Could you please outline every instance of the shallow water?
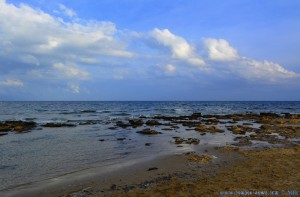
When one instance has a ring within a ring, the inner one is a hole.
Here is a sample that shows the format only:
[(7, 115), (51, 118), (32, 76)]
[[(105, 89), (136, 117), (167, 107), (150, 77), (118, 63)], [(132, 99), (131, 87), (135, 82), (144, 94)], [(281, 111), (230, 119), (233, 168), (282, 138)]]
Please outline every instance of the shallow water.
[[(125, 121), (131, 118), (137, 118), (141, 116), (151, 117), (158, 114), (167, 115), (190, 115), (194, 112), (200, 112), (204, 114), (222, 114), (245, 113), (273, 112), (278, 113), (300, 113), (300, 102), (0, 102), (0, 120), (31, 120), (41, 124), (52, 122), (71, 122), (79, 126), (68, 128), (50, 128), (40, 127), (28, 133), (16, 134), (12, 132), (7, 135), (0, 137), (0, 190), (22, 184), (41, 180), (98, 165), (106, 165), (124, 162), (129, 160), (163, 154), (167, 154), (194, 150), (192, 148), (208, 145), (223, 145), (232, 143), (233, 136), (226, 129), (224, 124), (225, 133), (208, 134), (203, 136), (193, 130), (187, 130), (183, 127), (172, 131), (160, 130), (165, 127), (152, 127), (163, 133), (159, 135), (147, 136), (138, 134), (135, 132), (147, 127), (126, 129), (118, 128), (114, 130), (109, 129), (119, 120)], [(199, 145), (184, 145), (177, 147), (172, 140), (174, 136), (187, 138), (192, 137), (202, 140)], [(95, 125), (78, 125), (91, 120), (95, 121)], [(145, 143), (152, 143), (146, 147)]]

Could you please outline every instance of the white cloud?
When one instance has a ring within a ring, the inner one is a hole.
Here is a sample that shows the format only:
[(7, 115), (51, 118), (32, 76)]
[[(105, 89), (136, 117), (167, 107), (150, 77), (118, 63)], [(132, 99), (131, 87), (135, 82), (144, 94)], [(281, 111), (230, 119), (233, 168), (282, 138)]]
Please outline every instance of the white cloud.
[(166, 66), (166, 72), (167, 74), (171, 74), (176, 72), (176, 67), (174, 65), (170, 64), (169, 64), (167, 65)]
[(61, 10), (62, 10), (66, 16), (71, 17), (73, 17), (77, 15), (73, 10), (68, 8), (64, 5), (63, 4), (59, 4), (60, 11)]
[(14, 79), (9, 79), (1, 81), (0, 82), (0, 86), (6, 86), (19, 87), (23, 87), (23, 85), (24, 85), (22, 81)]
[(89, 73), (85, 71), (79, 69), (73, 66), (68, 66), (62, 63), (56, 63), (52, 66), (56, 69), (63, 72), (65, 75), (71, 78), (74, 78), (80, 80), (84, 80), (88, 79), (89, 75)]
[(267, 81), (272, 82), (277, 82), (284, 79), (290, 79), (298, 77), (300, 77), (300, 75), (294, 72), (286, 70), (286, 69), (278, 64), (268, 61), (262, 61), (262, 62), (245, 58), (242, 59), (237, 65), (233, 67), (233, 71), (235, 72), (244, 78), (251, 80)]
[(294, 72), (286, 70), (285, 68), (278, 64), (268, 61), (259, 61), (248, 58), (243, 58), (239, 56), (237, 50), (231, 46), (230, 46), (229, 42), (223, 39), (215, 39), (211, 38), (209, 39), (205, 39), (204, 42), (209, 55), (209, 59), (212, 61), (211, 66), (216, 67), (215, 62), (221, 62), (222, 66), (217, 68), (216, 68), (216, 72), (221, 71), (228, 71), (235, 75), (236, 75), (247, 80), (258, 82), (269, 82), (276, 83), (286, 79), (290, 79), (295, 78), (300, 76), (300, 75)]
[(177, 36), (173, 34), (167, 29), (162, 30), (155, 28), (154, 30), (150, 32), (150, 35), (160, 44), (171, 49), (173, 59), (174, 58), (175, 58), (183, 60), (193, 65), (198, 66), (203, 69), (207, 69), (207, 68), (203, 59), (195, 53), (195, 49), (184, 39), (181, 37)]
[[(129, 58), (134, 57), (134, 54), (126, 49), (127, 44), (119, 40), (117, 36), (118, 31), (114, 23), (109, 22), (91, 21), (85, 21), (77, 18), (68, 22), (60, 18), (55, 17), (39, 9), (34, 9), (22, 3), (19, 7), (1, 0), (0, 13), (0, 25), (1, 29), (0, 34), (0, 56), (1, 64), (5, 67), (13, 60), (16, 70), (26, 70), (30, 67), (23, 67), (24, 63), (32, 65), (40, 65), (40, 71), (43, 67), (47, 71), (53, 68), (53, 63), (58, 62), (69, 62), (75, 65), (86, 64), (95, 64), (102, 61), (99, 60), (106, 57), (115, 58)], [(61, 5), (61, 9), (65, 10), (70, 16), (75, 14), (71, 12), (65, 6)], [(76, 69), (70, 68), (68, 73), (76, 73)]]
[(73, 92), (71, 93), (79, 94), (80, 92), (80, 86), (78, 85), (70, 84), (69, 87), (69, 91)]
[(208, 50), (209, 56), (209, 57), (211, 60), (220, 61), (233, 61), (239, 59), (239, 54), (238, 56), (237, 50), (230, 46), (228, 42), (226, 40), (222, 39), (216, 39), (208, 38), (210, 39), (205, 39), (204, 43)]

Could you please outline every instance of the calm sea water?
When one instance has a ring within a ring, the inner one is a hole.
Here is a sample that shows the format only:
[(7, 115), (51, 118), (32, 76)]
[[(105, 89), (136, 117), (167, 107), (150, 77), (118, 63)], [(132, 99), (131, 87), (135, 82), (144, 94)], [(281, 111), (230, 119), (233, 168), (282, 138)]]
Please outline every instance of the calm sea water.
[[(195, 137), (201, 139), (200, 145), (212, 145), (216, 144), (223, 145), (232, 142), (232, 136), (220, 134), (200, 136), (197, 132), (180, 128), (175, 131), (162, 131), (162, 135), (146, 136), (135, 133), (142, 128), (130, 129), (119, 128), (114, 130), (108, 129), (120, 120), (125, 121), (132, 118), (137, 118), (141, 116), (151, 117), (158, 114), (167, 115), (190, 115), (194, 112), (205, 114), (258, 113), (263, 112), (288, 113), (300, 113), (300, 102), (0, 102), (0, 121), (11, 120), (35, 121), (40, 125), (50, 122), (71, 122), (79, 126), (70, 128), (51, 128), (39, 127), (31, 132), (20, 134), (11, 133), (0, 137), (0, 190), (22, 184), (41, 180), (90, 167), (112, 164), (140, 158), (146, 158), (155, 155), (173, 153), (192, 150), (194, 145), (185, 145), (179, 148), (172, 142), (172, 137), (176, 136), (183, 137)], [(95, 125), (78, 125), (91, 120), (96, 121)], [(152, 143), (151, 146), (145, 146), (145, 143)]]

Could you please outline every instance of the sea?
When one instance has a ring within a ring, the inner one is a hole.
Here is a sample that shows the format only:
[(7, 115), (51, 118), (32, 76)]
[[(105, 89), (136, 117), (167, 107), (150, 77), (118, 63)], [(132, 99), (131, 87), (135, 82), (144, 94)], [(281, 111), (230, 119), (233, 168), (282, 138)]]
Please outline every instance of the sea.
[[(234, 114), (259, 113), (263, 112), (300, 114), (300, 102), (219, 102), (190, 102), (169, 102), (165, 101), (149, 102), (139, 102), (135, 101), (129, 102), (70, 102), (65, 101), (61, 102), (0, 102), (0, 121), (14, 120), (31, 121), (38, 123), (38, 127), (29, 132), (19, 134), (10, 131), (8, 135), (0, 136), (0, 191), (14, 188), (21, 185), (40, 181), (89, 168), (113, 165), (117, 163), (145, 159), (161, 155), (175, 154), (183, 152), (192, 151), (196, 146), (223, 145), (230, 144), (233, 139), (232, 135), (219, 134), (200, 136), (197, 132), (181, 127), (171, 131), (162, 130), (162, 128), (151, 128), (162, 132), (162, 134), (149, 136), (136, 133), (147, 126), (140, 128), (123, 128), (115, 127), (117, 121), (126, 121), (143, 117), (145, 121), (156, 115), (175, 116), (189, 115), (193, 113), (212, 114)], [(173, 137), (191, 137), (200, 139), (200, 145), (183, 145), (179, 147), (173, 142)], [(76, 127), (47, 128), (42, 126), (47, 123), (73, 123)]]

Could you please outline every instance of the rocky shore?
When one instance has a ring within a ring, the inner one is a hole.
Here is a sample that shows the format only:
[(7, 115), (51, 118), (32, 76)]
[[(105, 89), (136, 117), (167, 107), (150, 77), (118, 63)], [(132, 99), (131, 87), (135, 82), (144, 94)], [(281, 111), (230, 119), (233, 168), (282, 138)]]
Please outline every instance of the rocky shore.
[[(299, 170), (300, 162), (300, 115), (285, 113), (280, 114), (270, 113), (253, 114), (205, 115), (197, 113), (185, 116), (171, 116), (157, 115), (150, 117), (141, 116), (136, 118), (106, 122), (93, 121), (38, 124), (34, 122), (18, 121), (6, 121), (0, 122), (0, 136), (8, 134), (9, 132), (22, 133), (41, 128), (75, 127), (85, 125), (103, 124), (108, 125), (108, 129), (113, 130), (132, 131), (141, 136), (158, 136), (165, 133), (172, 134), (168, 142), (180, 147), (184, 146), (193, 146), (195, 151), (156, 160), (128, 167), (126, 172), (122, 170), (106, 176), (100, 175), (71, 184), (67, 187), (54, 187), (49, 194), (43, 192), (43, 196), (59, 196), (72, 197), (95, 196), (197, 196), (243, 195), (238, 192), (248, 192), (246, 196), (260, 196), (259, 192), (269, 192), (268, 196), (274, 193), (285, 197), (290, 192), (300, 192)], [(234, 141), (228, 146), (203, 146), (203, 135), (217, 135), (223, 136), (230, 135)], [(194, 131), (193, 137), (184, 137), (177, 135), (178, 131)], [(106, 139), (96, 139), (104, 144)], [(155, 146), (151, 143), (145, 143), (145, 146)], [(34, 193), (24, 193), (24, 196), (29, 196)], [(117, 138), (119, 142), (127, 138)], [(201, 146), (205, 149), (196, 149)], [(35, 194), (41, 194), (37, 190)]]

